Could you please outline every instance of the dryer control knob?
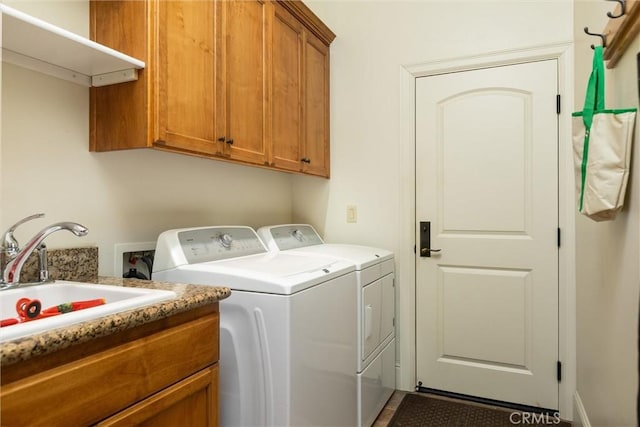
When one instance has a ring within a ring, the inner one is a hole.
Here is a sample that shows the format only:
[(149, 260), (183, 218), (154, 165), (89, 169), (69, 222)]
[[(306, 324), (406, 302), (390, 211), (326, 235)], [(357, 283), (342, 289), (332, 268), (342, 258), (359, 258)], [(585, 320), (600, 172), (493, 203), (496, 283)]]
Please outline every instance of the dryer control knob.
[(303, 238), (304, 237), (302, 232), (298, 229), (295, 229), (292, 233), (293, 237), (297, 239), (298, 241), (302, 242)]
[(219, 239), (220, 244), (225, 248), (230, 249), (233, 239), (231, 236), (231, 235), (225, 233), (220, 236)]

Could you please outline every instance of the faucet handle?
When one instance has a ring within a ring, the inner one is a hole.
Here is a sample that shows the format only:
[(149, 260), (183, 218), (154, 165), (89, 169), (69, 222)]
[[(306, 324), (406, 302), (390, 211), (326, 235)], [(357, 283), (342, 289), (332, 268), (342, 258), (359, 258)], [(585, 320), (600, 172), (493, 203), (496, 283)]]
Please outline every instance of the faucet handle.
[(31, 220), (44, 217), (46, 215), (43, 213), (37, 213), (26, 217), (20, 220), (9, 228), (4, 234), (2, 240), (0, 249), (11, 252), (13, 251), (16, 252), (19, 250), (19, 245), (17, 241), (13, 235), (13, 233), (19, 225)]

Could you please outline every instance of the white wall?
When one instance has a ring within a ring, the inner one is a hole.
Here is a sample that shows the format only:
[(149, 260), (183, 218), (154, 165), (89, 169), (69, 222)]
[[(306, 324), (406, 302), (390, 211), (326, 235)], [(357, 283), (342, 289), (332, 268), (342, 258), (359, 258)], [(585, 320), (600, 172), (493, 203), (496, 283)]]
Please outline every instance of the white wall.
[[(101, 275), (112, 275), (114, 243), (154, 241), (160, 232), (170, 228), (216, 224), (239, 224), (257, 226), (291, 221), (291, 176), (284, 173), (146, 149), (106, 153), (90, 153), (88, 149), (89, 121), (89, 89), (7, 64), (2, 65), (2, 140), (0, 156), (0, 189), (2, 213), (0, 228), (2, 232), (15, 221), (32, 213), (45, 212), (47, 217), (22, 226), (15, 235), (22, 244), (34, 233), (50, 223), (67, 220), (80, 222), (90, 229), (89, 235), (80, 239), (64, 231), (48, 237), (49, 248), (99, 245)], [(18, 1), (10, 5), (82, 35), (88, 35), (88, 1), (46, 1), (42, 2)]]
[[(307, 1), (308, 6), (338, 35), (331, 47), (331, 145), (332, 179), (327, 182), (313, 181), (304, 177), (293, 177), (294, 220), (313, 223), (329, 241), (354, 242), (388, 248), (397, 254), (398, 293), (404, 292), (402, 278), (410, 275), (407, 269), (413, 268), (411, 248), (415, 242), (406, 238), (409, 233), (402, 228), (412, 213), (400, 210), (407, 205), (403, 200), (413, 177), (405, 174), (402, 139), (403, 128), (401, 86), (402, 66), (439, 60), (572, 41), (573, 4), (571, 0), (541, 1), (519, 0), (485, 1), (422, 0), (418, 1)], [(411, 359), (401, 354), (412, 351), (408, 341), (414, 339), (401, 322), (399, 326), (400, 345), (400, 360)], [(399, 387), (409, 390), (413, 388), (414, 378), (401, 374), (413, 368), (400, 366), (401, 371)], [(346, 204), (358, 205), (358, 223), (346, 223)]]
[[(640, 152), (637, 147), (640, 135), (637, 128), (625, 208), (613, 222), (597, 223), (578, 215), (576, 220), (577, 298), (577, 394), (583, 405), (591, 426), (636, 426), (636, 399), (638, 388), (638, 308), (640, 277), (639, 265), (640, 257)], [(577, 1), (575, 11), (576, 52), (575, 109), (581, 111), (588, 77), (591, 67), (592, 51), (588, 46), (593, 43), (600, 44), (600, 39), (584, 35), (583, 27), (588, 25), (591, 31), (601, 32), (607, 21), (606, 12), (613, 9), (611, 4)], [(607, 108), (638, 107), (636, 55), (640, 50), (640, 38), (637, 38), (615, 69), (606, 71)]]
[[(397, 241), (399, 217), (398, 206), (402, 182), (400, 178), (402, 167), (399, 147), (401, 130), (400, 103), (400, 86), (401, 66), (440, 59), (469, 56), (495, 51), (571, 41), (572, 4), (570, 0), (540, 1), (525, 0), (475, 1), (428, 0), (408, 1), (362, 1), (310, 1), (304, 2), (338, 35), (331, 46), (331, 180), (323, 182), (303, 177), (294, 177), (294, 217), (300, 221), (312, 221), (331, 241), (356, 241), (395, 249), (406, 242)], [(356, 204), (358, 208), (358, 224), (346, 224), (346, 204)]]

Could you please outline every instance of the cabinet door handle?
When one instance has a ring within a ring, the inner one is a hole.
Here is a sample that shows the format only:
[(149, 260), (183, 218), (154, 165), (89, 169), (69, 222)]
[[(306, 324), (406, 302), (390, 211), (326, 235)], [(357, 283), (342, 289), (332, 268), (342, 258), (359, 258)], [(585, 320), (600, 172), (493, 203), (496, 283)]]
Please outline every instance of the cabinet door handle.
[(226, 143), (230, 145), (231, 145), (235, 142), (234, 141), (233, 139), (228, 139), (230, 140), (226, 140)]
[(310, 164), (311, 162), (311, 160), (310, 159), (305, 157), (306, 158), (302, 158), (301, 161), (305, 163)]
[(222, 136), (218, 138), (217, 141), (221, 142), (225, 142), (226, 138), (225, 136)]

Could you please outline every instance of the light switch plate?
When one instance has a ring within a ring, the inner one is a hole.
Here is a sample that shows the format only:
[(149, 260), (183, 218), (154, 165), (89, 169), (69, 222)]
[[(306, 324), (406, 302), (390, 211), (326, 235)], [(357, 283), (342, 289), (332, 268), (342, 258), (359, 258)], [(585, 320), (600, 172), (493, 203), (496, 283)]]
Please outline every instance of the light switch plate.
[(346, 219), (347, 223), (356, 223), (357, 221), (357, 206), (353, 205), (347, 205), (346, 212)]

